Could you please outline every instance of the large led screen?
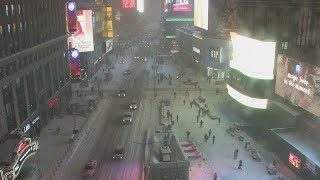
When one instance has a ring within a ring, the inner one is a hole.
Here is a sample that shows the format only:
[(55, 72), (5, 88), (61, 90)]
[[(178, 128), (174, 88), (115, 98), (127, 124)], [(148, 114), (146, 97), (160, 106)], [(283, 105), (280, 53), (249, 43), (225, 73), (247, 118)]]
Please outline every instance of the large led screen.
[(275, 92), (279, 95), (290, 101), (295, 105), (303, 108), (319, 117), (320, 115), (320, 67), (318, 67), (289, 58), (284, 55), (278, 55), (277, 62), (277, 68), (276, 79)]
[(258, 79), (271, 80), (275, 77), (273, 73), (274, 71), (275, 52), (276, 42), (265, 42), (239, 35), (235, 33), (231, 33), (231, 37), (233, 48), (233, 58), (230, 62), (230, 67), (239, 71), (245, 75), (251, 77)]
[(127, 9), (132, 8), (136, 8), (135, 0), (122, 0), (122, 8)]
[(203, 29), (208, 30), (208, 0), (194, 0), (194, 26), (196, 26)]
[(144, 11), (144, 0), (137, 0), (137, 11), (141, 13), (145, 12)]
[(67, 2), (66, 5), (66, 15), (67, 21), (66, 19), (67, 25), (67, 32), (69, 33), (73, 33), (77, 30), (76, 23), (77, 19), (76, 12), (76, 3), (74, 2)]
[(93, 36), (92, 17), (92, 10), (77, 10), (76, 15), (77, 13), (77, 20), (76, 25), (77, 29), (76, 30), (73, 34), (69, 34), (68, 40), (69, 48), (74, 48), (79, 50), (79, 52), (84, 52), (93, 51), (94, 49)]
[(72, 79), (79, 79), (80, 77), (80, 54), (78, 50), (76, 49), (72, 49), (69, 51), (70, 67), (70, 75)]
[(173, 11), (176, 12), (192, 12), (192, 5), (190, 1), (191, 0), (175, 0), (174, 4), (173, 5)]

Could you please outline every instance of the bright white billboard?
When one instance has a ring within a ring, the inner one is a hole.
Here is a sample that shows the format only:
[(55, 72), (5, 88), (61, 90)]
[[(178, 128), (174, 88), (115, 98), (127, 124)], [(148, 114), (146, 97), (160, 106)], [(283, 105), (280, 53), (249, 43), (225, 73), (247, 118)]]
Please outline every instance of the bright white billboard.
[(267, 108), (268, 100), (266, 99), (259, 99), (250, 97), (243, 94), (239, 92), (233, 88), (231, 86), (227, 85), (228, 93), (230, 96), (240, 103), (249, 107), (260, 109), (265, 109)]
[(77, 14), (76, 30), (74, 34), (69, 34), (68, 41), (69, 48), (74, 48), (79, 50), (79, 52), (83, 52), (94, 51), (93, 35), (92, 18), (92, 10), (77, 10), (76, 14)]
[(145, 12), (144, 11), (144, 0), (137, 0), (137, 11), (141, 13)]
[(259, 79), (272, 80), (274, 77), (274, 70), (275, 54), (276, 42), (265, 42), (239, 35), (235, 33), (231, 33), (231, 38), (233, 46), (233, 58), (230, 62), (230, 67), (239, 71), (247, 76)]
[(209, 7), (208, 0), (195, 0), (194, 3), (194, 26), (196, 26), (203, 29), (208, 30), (208, 9)]

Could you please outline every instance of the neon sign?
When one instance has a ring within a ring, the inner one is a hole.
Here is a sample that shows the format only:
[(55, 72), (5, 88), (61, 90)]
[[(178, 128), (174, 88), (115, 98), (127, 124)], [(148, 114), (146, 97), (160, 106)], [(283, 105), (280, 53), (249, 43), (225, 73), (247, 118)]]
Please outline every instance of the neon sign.
[(55, 99), (51, 101), (48, 105), (48, 108), (51, 109), (59, 100), (59, 98), (55, 98)]
[(301, 161), (297, 156), (290, 152), (289, 157), (289, 163), (291, 164), (298, 169), (300, 169), (301, 165)]
[(26, 147), (29, 143), (25, 141), (20, 145), (18, 152), (19, 153), (21, 153)]

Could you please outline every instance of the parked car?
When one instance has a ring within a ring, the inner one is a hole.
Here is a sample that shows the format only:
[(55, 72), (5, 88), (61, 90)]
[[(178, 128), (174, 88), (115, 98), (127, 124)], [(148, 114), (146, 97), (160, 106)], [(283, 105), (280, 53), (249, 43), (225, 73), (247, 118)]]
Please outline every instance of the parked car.
[(119, 146), (115, 148), (113, 158), (115, 160), (122, 160), (124, 157), (124, 148), (121, 146)]
[(122, 123), (132, 123), (133, 116), (133, 112), (124, 112), (122, 121), (124, 122)]
[(90, 160), (85, 166), (84, 170), (82, 174), (82, 176), (94, 176), (96, 175), (97, 161), (95, 160)]
[(119, 93), (118, 94), (119, 97), (125, 97), (126, 96), (126, 92), (125, 89), (120, 89)]
[(132, 100), (132, 102), (130, 104), (129, 109), (134, 110), (138, 108), (138, 104), (136, 100)]

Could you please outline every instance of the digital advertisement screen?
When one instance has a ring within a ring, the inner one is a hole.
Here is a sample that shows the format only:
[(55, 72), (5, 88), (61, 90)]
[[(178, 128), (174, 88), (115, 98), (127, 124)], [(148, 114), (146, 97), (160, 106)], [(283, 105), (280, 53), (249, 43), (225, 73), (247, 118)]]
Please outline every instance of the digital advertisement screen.
[(230, 63), (230, 67), (239, 71), (245, 75), (254, 78), (258, 79), (271, 80), (274, 78), (274, 70), (275, 54), (276, 42), (266, 42), (239, 35), (235, 33), (230, 33), (233, 47), (233, 57)]
[(113, 39), (110, 39), (106, 41), (106, 53), (110, 52), (112, 50), (113, 46)]
[(72, 79), (79, 79), (80, 77), (81, 72), (80, 71), (80, 54), (78, 50), (76, 49), (72, 49), (69, 51), (70, 55), (69, 53), (70, 65), (70, 74)]
[(76, 31), (77, 29), (76, 24), (77, 20), (76, 11), (76, 3), (74, 2), (67, 2), (66, 5), (66, 14), (67, 22), (66, 20), (67, 24), (67, 31), (68, 33), (72, 33)]
[(79, 52), (84, 52), (93, 51), (94, 49), (93, 36), (92, 17), (92, 10), (77, 10), (76, 14), (77, 14), (76, 30), (73, 34), (69, 34), (68, 39), (68, 43), (71, 47), (68, 48), (74, 48), (79, 50)]
[(320, 116), (320, 68), (294, 59), (289, 58), (284, 55), (278, 55), (277, 62), (277, 69), (276, 78), (275, 93), (286, 99), (291, 101), (295, 105), (301, 107), (306, 110), (316, 115), (316, 116)]
[(192, 12), (193, 8), (192, 10), (193, 7), (190, 1), (191, 0), (175, 0), (173, 4), (173, 11), (176, 12)]
[(137, 11), (141, 13), (145, 12), (144, 11), (144, 0), (137, 0)]
[(208, 30), (208, 6), (209, 8), (208, 0), (194, 0), (194, 26), (196, 26), (203, 29)]
[(127, 9), (136, 8), (135, 0), (122, 0), (122, 8)]

